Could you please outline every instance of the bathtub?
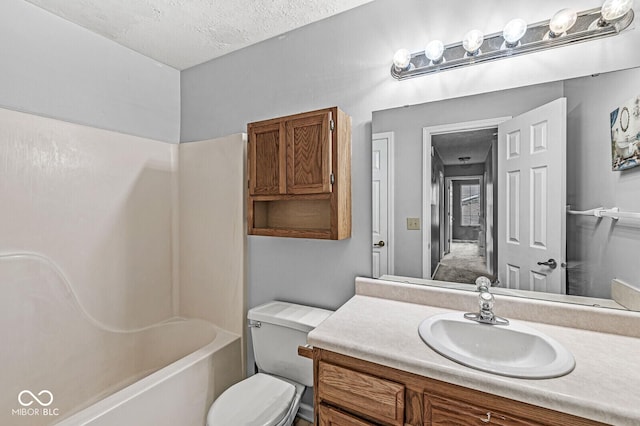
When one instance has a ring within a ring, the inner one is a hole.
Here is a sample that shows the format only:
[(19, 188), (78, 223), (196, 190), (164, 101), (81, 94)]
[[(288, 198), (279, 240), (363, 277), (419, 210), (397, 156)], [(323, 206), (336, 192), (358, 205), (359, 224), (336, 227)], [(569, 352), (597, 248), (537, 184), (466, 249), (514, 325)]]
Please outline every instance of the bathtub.
[(23, 255), (0, 255), (0, 413), (0, 425), (33, 426), (55, 424), (68, 426), (96, 425), (204, 425), (208, 408), (216, 397), (231, 385), (242, 378), (241, 337), (202, 320), (175, 318), (137, 330), (115, 330), (100, 323), (85, 312), (60, 270), (47, 259), (33, 254)]

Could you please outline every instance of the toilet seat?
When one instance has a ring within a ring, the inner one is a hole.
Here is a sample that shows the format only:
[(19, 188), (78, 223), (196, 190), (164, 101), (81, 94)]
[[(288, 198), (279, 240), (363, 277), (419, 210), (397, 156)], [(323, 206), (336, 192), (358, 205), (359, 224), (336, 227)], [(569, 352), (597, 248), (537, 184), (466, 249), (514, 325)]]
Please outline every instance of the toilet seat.
[(258, 373), (232, 386), (220, 395), (212, 405), (207, 417), (207, 426), (237, 425), (250, 426), (270, 426), (277, 425), (283, 421), (290, 412), (290, 408), (296, 396), (296, 387), (291, 383), (263, 373)]

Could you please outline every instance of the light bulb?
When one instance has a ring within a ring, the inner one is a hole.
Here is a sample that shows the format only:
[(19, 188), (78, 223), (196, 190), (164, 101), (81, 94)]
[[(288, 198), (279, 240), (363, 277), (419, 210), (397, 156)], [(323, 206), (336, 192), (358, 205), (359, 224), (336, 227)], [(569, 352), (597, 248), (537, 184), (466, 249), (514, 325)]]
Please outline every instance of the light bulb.
[(464, 37), (462, 41), (463, 48), (467, 51), (467, 56), (474, 56), (480, 53), (480, 48), (484, 40), (484, 36), (482, 32), (478, 30), (470, 30)]
[(521, 38), (523, 37), (527, 30), (527, 23), (522, 19), (517, 18), (512, 20), (508, 22), (504, 28), (503, 33), (503, 37), (505, 41), (507, 47), (511, 48), (517, 46)]
[(567, 8), (559, 11), (552, 17), (549, 23), (550, 33), (548, 34), (550, 38), (554, 38), (562, 35), (571, 28), (572, 28), (575, 23), (577, 19), (577, 12), (573, 9)]
[(433, 40), (427, 44), (425, 48), (425, 55), (433, 64), (437, 64), (443, 60), (444, 49), (444, 45), (442, 41), (438, 40)]
[(406, 49), (400, 49), (394, 54), (393, 61), (395, 68), (400, 71), (408, 69), (410, 65), (411, 56), (410, 52)]
[(633, 0), (606, 0), (603, 4), (601, 10), (601, 14), (602, 18), (605, 22), (610, 23), (615, 21), (623, 17), (633, 6)]

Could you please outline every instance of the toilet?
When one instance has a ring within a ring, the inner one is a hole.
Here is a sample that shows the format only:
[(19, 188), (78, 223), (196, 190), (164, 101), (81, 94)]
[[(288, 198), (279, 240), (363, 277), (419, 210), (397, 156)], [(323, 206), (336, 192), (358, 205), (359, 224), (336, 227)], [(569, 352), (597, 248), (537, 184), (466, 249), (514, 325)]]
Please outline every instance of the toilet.
[(306, 344), (307, 333), (324, 321), (333, 311), (279, 301), (274, 301), (249, 309), (248, 316), (255, 359), (259, 372), (230, 387), (215, 400), (207, 414), (207, 426), (290, 426), (296, 417), (305, 388), (313, 386), (313, 368), (312, 361), (297, 354), (297, 346)]

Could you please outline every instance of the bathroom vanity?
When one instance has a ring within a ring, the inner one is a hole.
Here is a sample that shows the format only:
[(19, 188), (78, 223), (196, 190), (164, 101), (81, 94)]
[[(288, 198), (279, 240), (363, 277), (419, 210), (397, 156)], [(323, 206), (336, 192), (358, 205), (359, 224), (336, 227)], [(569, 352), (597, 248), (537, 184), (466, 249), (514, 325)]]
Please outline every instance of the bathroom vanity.
[(466, 367), (441, 356), (424, 343), (418, 335), (418, 326), (423, 319), (434, 315), (456, 311), (466, 312), (477, 309), (477, 293), (424, 286), (410, 286), (378, 280), (357, 278), (356, 295), (308, 335), (308, 343), (313, 345), (316, 424), (321, 426), (404, 425), (484, 424), (505, 425), (592, 425), (603, 424), (630, 425), (640, 423), (640, 370), (633, 355), (640, 353), (639, 320), (637, 313), (515, 298), (507, 296), (496, 296), (496, 313), (536, 329), (564, 345), (574, 355), (576, 366), (570, 374), (550, 379), (524, 379), (501, 376)]
[(377, 424), (394, 425), (486, 424), (505, 425), (600, 425), (601, 423), (555, 411), (432, 379), (326, 350), (316, 349), (315, 357), (318, 380), (316, 393), (319, 404), (319, 425), (373, 425)]

